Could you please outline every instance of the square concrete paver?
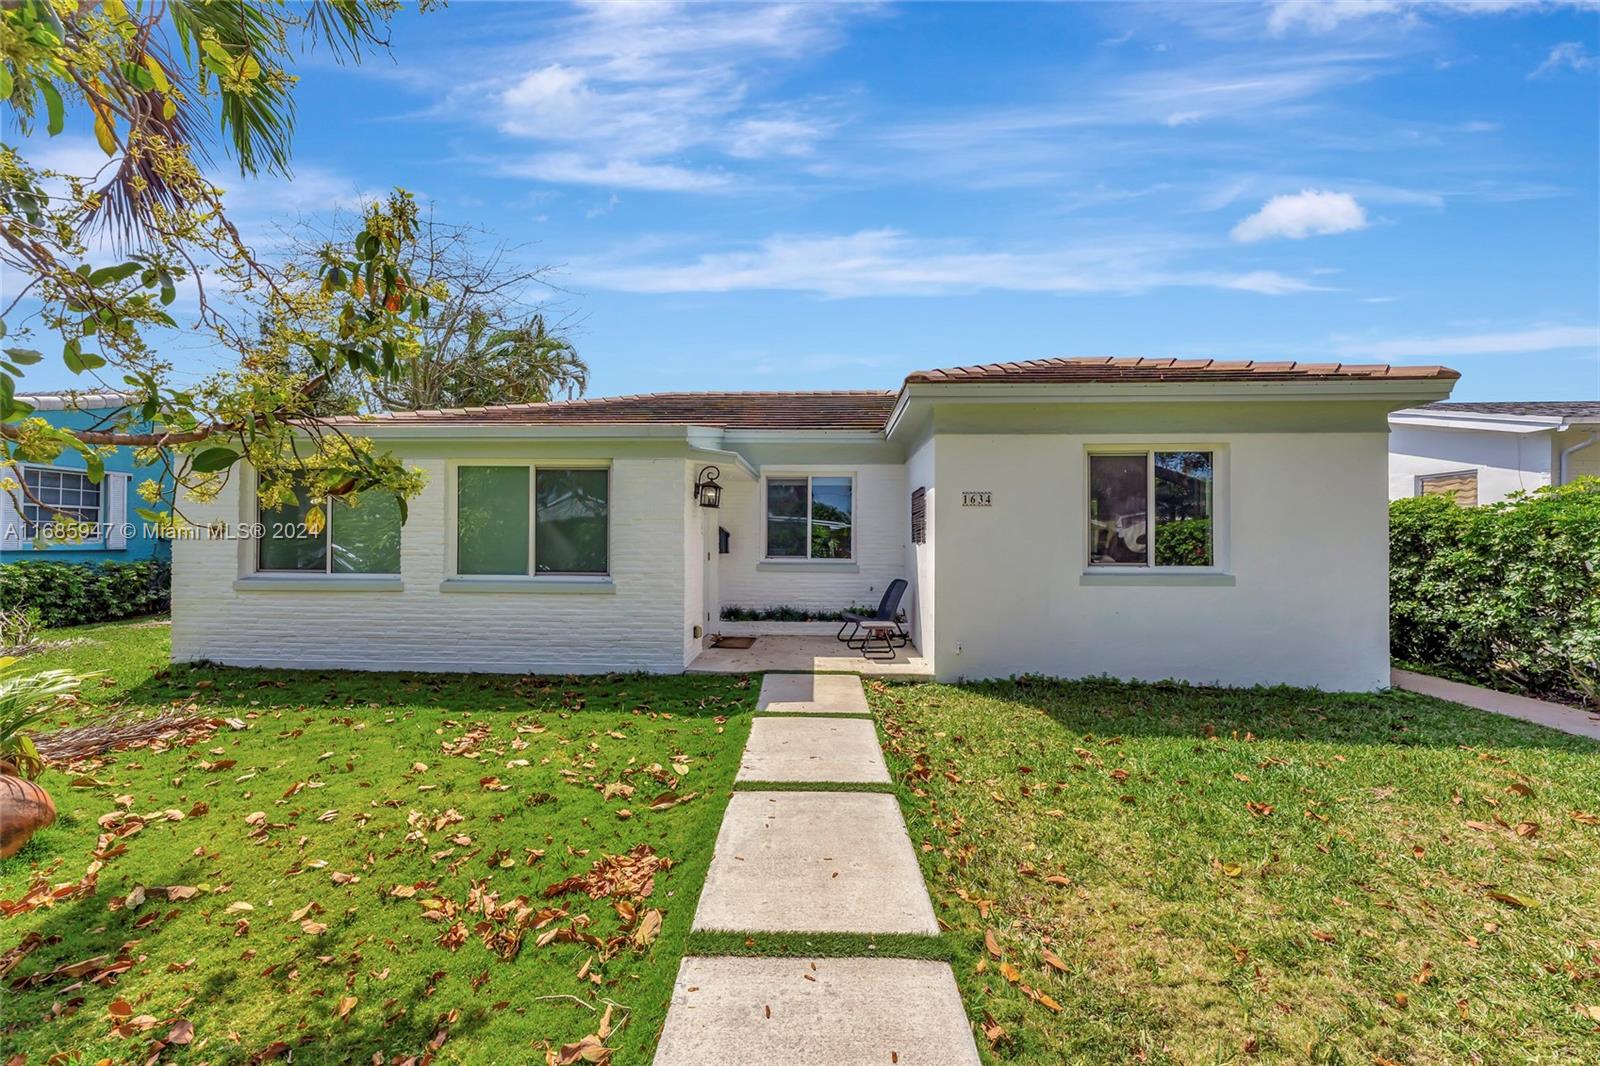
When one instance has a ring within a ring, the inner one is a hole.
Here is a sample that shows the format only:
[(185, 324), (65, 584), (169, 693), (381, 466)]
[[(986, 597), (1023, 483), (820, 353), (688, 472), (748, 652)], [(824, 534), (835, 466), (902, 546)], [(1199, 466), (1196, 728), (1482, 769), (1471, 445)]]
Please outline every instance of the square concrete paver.
[(797, 792), (736, 792), (727, 808), (693, 926), (698, 930), (844, 932), (937, 934), (938, 926), (895, 797), (883, 793)]
[(944, 962), (875, 958), (786, 959), (690, 957), (682, 961), (654, 1066), (867, 1066), (975, 1066), (980, 1062), (950, 967)]
[(868, 707), (861, 681), (858, 676), (841, 674), (767, 674), (763, 678), (756, 710), (773, 713), (821, 714), (832, 713), (868, 713)]
[(794, 717), (755, 718), (737, 777), (739, 781), (799, 782), (886, 783), (890, 781), (872, 721), (856, 718)]

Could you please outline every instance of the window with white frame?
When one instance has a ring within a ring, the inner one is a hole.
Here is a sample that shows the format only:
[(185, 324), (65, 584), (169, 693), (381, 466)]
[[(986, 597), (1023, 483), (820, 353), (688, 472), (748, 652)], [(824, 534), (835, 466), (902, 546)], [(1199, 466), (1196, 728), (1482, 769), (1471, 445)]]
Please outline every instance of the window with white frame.
[(766, 556), (773, 559), (851, 559), (853, 555), (853, 478), (849, 476), (770, 477), (766, 484)]
[[(77, 528), (81, 539), (98, 539), (104, 520), (102, 486), (91, 481), (86, 472), (46, 467), (22, 466), (18, 496), (20, 503), (20, 540), (31, 540), (55, 529), (66, 533)], [(72, 539), (66, 536), (52, 539)]]
[(456, 469), (456, 573), (461, 576), (603, 576), (609, 572), (609, 469), (602, 467), (552, 467), (517, 465), (463, 465)]
[[(315, 501), (302, 485), (296, 489), (296, 500), (279, 508), (259, 508), (258, 571), (263, 573), (398, 574), (400, 570), (401, 515), (398, 502), (392, 495), (379, 493), (362, 494), (353, 500)], [(319, 523), (307, 521), (313, 506), (320, 508), (324, 519)]]
[(1184, 567), (1209, 567), (1215, 564), (1214, 500), (1215, 456), (1211, 451), (1153, 450), (1091, 452), (1088, 464), (1088, 561), (1091, 566)]

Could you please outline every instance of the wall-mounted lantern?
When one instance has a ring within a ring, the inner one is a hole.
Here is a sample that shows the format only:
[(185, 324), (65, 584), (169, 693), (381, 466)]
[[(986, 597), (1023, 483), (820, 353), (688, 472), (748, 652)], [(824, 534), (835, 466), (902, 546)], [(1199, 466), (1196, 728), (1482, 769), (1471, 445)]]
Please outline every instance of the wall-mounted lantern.
[(697, 476), (697, 481), (694, 487), (694, 496), (701, 507), (710, 508), (719, 508), (722, 488), (717, 481), (720, 471), (717, 466), (705, 466)]

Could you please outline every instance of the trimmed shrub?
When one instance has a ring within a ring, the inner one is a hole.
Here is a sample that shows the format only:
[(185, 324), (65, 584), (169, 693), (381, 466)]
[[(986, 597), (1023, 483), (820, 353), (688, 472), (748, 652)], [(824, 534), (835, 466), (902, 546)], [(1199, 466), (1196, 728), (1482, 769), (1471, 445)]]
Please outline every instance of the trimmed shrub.
[(724, 621), (771, 621), (790, 622), (841, 621), (846, 611), (871, 616), (875, 614), (878, 605), (858, 605), (836, 610), (819, 610), (800, 608), (784, 605), (761, 607), (730, 605), (723, 606), (719, 617)]
[(1581, 478), (1569, 485), (1515, 494), (1501, 503), (1463, 508), (1447, 497), (1429, 496), (1393, 501), (1390, 512), (1391, 652), (1398, 659), (1443, 669), (1501, 689), (1600, 700), (1600, 478)]
[(36, 609), (43, 624), (51, 627), (87, 624), (164, 611), (170, 608), (170, 563), (163, 560), (146, 560), (134, 562), (72, 563), (32, 560), (0, 565), (0, 609)]

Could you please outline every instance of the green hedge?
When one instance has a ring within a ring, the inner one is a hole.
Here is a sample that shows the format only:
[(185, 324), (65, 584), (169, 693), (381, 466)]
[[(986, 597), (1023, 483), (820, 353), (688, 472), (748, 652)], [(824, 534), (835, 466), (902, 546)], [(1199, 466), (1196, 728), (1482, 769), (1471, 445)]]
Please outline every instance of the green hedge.
[(33, 560), (0, 565), (0, 608), (36, 608), (44, 625), (52, 627), (85, 624), (162, 611), (170, 608), (170, 563), (160, 560), (90, 564)]
[(1505, 501), (1480, 507), (1461, 507), (1449, 498), (1430, 496), (1394, 501), (1390, 511), (1391, 651), (1397, 659), (1440, 668), (1498, 688), (1600, 700), (1600, 478), (1581, 478), (1569, 485), (1515, 494)]

